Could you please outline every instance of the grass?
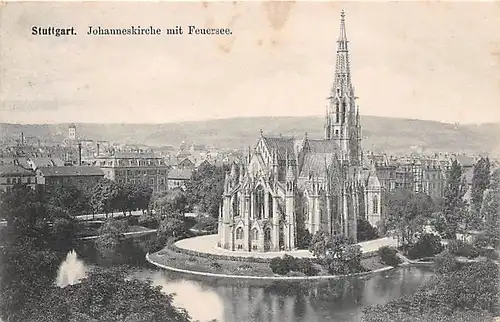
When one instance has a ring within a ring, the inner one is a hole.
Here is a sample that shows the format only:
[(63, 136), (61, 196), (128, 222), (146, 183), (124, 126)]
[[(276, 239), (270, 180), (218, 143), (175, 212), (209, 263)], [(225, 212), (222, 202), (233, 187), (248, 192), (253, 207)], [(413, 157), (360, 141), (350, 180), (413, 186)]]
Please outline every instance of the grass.
[[(221, 274), (245, 276), (280, 276), (273, 273), (270, 267), (269, 263), (262, 263), (247, 261), (215, 260), (198, 256), (193, 256), (176, 252), (168, 248), (164, 249), (156, 253), (149, 255), (152, 260), (171, 267), (199, 272)], [(373, 256), (361, 260), (362, 266), (369, 271), (386, 267), (386, 265), (382, 264), (379, 256)], [(317, 275), (329, 275), (324, 269)]]

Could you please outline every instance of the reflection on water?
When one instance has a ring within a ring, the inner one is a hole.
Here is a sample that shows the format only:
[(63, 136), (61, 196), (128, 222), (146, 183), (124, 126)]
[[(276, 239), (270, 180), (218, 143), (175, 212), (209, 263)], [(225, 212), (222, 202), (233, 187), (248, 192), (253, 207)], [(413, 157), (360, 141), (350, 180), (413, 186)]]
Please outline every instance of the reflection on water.
[[(160, 285), (166, 293), (175, 293), (174, 301), (177, 306), (184, 307), (195, 320), (206, 321), (214, 319), (226, 322), (246, 321), (257, 322), (273, 322), (290, 321), (294, 322), (345, 321), (360, 321), (362, 307), (368, 305), (381, 304), (405, 294), (413, 292), (433, 273), (427, 269), (406, 267), (364, 278), (349, 278), (331, 281), (301, 282), (242, 281), (186, 276), (157, 269), (144, 262), (143, 240), (138, 240), (121, 248), (122, 254), (96, 254), (92, 246), (82, 248), (82, 256), (90, 263), (111, 265), (124, 264), (124, 260), (136, 267), (129, 269), (130, 274), (141, 279), (151, 279), (154, 285)], [(102, 256), (112, 256), (106, 259)]]

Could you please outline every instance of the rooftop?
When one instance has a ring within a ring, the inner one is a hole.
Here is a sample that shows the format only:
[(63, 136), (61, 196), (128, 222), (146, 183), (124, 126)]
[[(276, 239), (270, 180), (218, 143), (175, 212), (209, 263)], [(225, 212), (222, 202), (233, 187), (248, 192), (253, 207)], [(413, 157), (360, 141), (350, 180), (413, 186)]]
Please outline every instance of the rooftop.
[(188, 180), (190, 179), (192, 175), (192, 171), (187, 169), (173, 169), (169, 172), (168, 177), (168, 179), (177, 180)]
[(35, 174), (33, 171), (25, 169), (23, 167), (10, 164), (6, 164), (8, 165), (0, 165), (0, 176), (4, 177), (9, 176), (34, 176)]
[(104, 172), (100, 168), (91, 166), (53, 166), (51, 167), (40, 167), (39, 169), (42, 174), (47, 177), (54, 177), (61, 176), (59, 177), (68, 176), (104, 176)]

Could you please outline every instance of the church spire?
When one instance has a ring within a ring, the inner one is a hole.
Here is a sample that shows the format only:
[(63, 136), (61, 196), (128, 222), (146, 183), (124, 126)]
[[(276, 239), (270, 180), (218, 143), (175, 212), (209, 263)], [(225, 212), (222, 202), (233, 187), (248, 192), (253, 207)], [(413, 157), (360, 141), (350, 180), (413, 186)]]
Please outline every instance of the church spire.
[(351, 80), (350, 65), (348, 45), (347, 35), (345, 21), (345, 12), (343, 9), (341, 12), (340, 27), (340, 32), (339, 37), (337, 41), (337, 53), (336, 62), (335, 81), (332, 96), (341, 96), (343, 93), (339, 91), (347, 91), (346, 95), (347, 94), (351, 94), (350, 92), (352, 89)]

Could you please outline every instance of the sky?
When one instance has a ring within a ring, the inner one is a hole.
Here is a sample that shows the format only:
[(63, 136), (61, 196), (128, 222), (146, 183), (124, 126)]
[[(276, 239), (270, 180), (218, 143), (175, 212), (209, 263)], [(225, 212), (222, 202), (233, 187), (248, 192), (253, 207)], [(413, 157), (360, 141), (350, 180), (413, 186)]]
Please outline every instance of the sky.
[[(0, 121), (14, 123), (54, 123), (77, 122), (106, 123), (159, 123), (253, 116), (297, 116), (324, 115), (335, 68), (336, 40), (339, 34), (340, 10), (345, 8), (347, 33), (350, 44), (352, 77), (361, 114), (464, 123), (500, 122), (500, 2), (273, 2), (125, 2), (7, 2), (0, 6)], [(113, 28), (135, 25), (169, 28), (179, 25), (188, 26), (232, 28), (231, 36), (125, 36), (101, 37), (85, 35), (89, 25)], [(75, 27), (79, 35), (72, 37), (43, 37), (31, 35), (31, 26)]]

